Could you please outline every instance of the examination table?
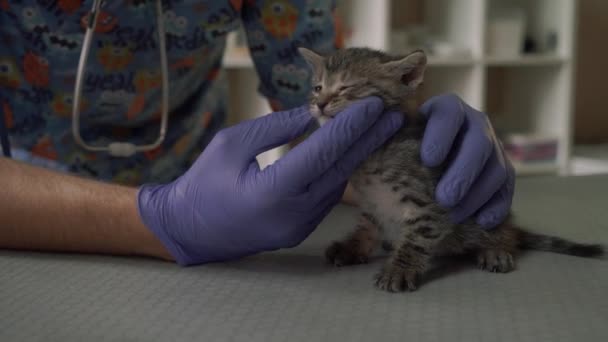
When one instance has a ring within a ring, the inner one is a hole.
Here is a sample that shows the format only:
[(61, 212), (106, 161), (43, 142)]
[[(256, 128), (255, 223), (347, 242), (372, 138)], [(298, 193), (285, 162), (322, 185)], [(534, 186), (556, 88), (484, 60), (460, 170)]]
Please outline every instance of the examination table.
[[(355, 218), (353, 208), (338, 206), (305, 243), (293, 249), (262, 254), (233, 262), (185, 268), (153, 259), (66, 254), (30, 253), (0, 250), (0, 341), (321, 341), (582, 341), (608, 341), (608, 259), (589, 259), (530, 250), (517, 258), (517, 270), (507, 274), (496, 274), (478, 270), (473, 261), (465, 258), (452, 260), (432, 273), (416, 292), (395, 294), (379, 291), (373, 285), (373, 277), (383, 261), (377, 257), (368, 265), (334, 268), (325, 264), (322, 253), (330, 240), (340, 237), (352, 228)], [(536, 230), (586, 242), (600, 242), (608, 245), (608, 175), (579, 177), (535, 177), (518, 179), (513, 207), (520, 223)]]

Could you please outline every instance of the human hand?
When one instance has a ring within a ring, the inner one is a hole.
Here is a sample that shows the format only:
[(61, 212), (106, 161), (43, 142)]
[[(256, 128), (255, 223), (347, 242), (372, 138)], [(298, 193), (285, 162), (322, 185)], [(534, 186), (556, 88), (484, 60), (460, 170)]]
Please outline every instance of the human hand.
[(272, 113), (261, 118), (250, 120), (220, 131), (187, 172), (173, 182), (162, 185), (146, 184), (139, 189), (137, 201), (140, 215), (145, 225), (154, 232), (180, 265), (186, 265), (234, 259), (261, 252), (296, 246), (310, 234), (341, 198), (348, 178), (358, 165), (399, 129), (404, 117), (398, 113), (383, 113), (383, 104), (378, 98), (369, 98), (355, 103), (317, 130), (275, 163), (260, 171), (256, 156), (263, 152), (286, 143), (304, 133), (315, 122), (306, 107)]
[(420, 109), (421, 113), (428, 117), (428, 124), (422, 142), (421, 157), (424, 164), (429, 167), (435, 167), (448, 160), (447, 168), (436, 189), (436, 197), (440, 205), (451, 208), (451, 215), (454, 222), (459, 223), (475, 214), (477, 223), (487, 228), (494, 228), (506, 218), (511, 206), (515, 182), (515, 172), (495, 134), (487, 115), (472, 108), (455, 95), (449, 94), (434, 97), (425, 102)]

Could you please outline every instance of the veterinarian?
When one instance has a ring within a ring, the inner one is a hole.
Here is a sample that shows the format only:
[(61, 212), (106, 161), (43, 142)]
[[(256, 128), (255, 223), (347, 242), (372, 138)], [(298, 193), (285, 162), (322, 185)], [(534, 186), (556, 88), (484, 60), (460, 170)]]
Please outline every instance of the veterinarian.
[[(400, 115), (386, 115), (380, 100), (372, 98), (358, 102), (303, 141), (272, 165), (260, 171), (255, 156), (300, 136), (311, 129), (312, 120), (305, 107), (309, 70), (295, 48), (301, 45), (323, 53), (340, 46), (331, 5), (316, 1), (186, 1), (176, 2), (108, 1), (92, 16), (92, 1), (56, 1), (46, 4), (28, 0), (17, 2), (0, 1), (0, 128), (5, 156), (0, 159), (0, 248), (151, 256), (187, 265), (228, 260), (264, 251), (296, 246), (306, 238), (344, 195), (348, 178), (358, 164), (405, 123)], [(514, 174), (485, 114), (475, 110), (454, 95), (445, 94), (430, 99), (419, 108), (430, 119), (420, 157), (427, 166), (448, 165), (435, 194), (439, 202), (452, 210), (455, 222), (471, 217), (491, 229), (506, 216), (513, 195)], [(227, 33), (243, 24), (260, 82), (259, 91), (269, 100), (274, 113), (223, 129), (226, 95), (221, 67)], [(160, 17), (166, 38), (160, 42), (155, 19)], [(84, 36), (86, 26), (94, 33), (87, 45)], [(88, 57), (79, 74), (79, 62), (84, 50)]]

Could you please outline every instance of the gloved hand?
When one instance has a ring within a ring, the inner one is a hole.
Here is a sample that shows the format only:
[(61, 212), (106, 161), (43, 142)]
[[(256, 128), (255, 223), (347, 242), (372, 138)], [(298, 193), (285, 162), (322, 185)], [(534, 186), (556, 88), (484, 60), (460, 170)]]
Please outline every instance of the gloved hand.
[(308, 236), (341, 198), (348, 178), (357, 166), (400, 128), (404, 117), (398, 113), (383, 113), (383, 103), (377, 98), (370, 98), (355, 103), (313, 133), (306, 139), (273, 164), (260, 171), (256, 158), (258, 154), (286, 143), (303, 134), (314, 122), (307, 108), (272, 113), (264, 117), (244, 122), (219, 132), (187, 172), (171, 183), (162, 185), (146, 184), (139, 189), (137, 201), (140, 215), (145, 225), (154, 232), (180, 265), (187, 265), (233, 259), (261, 252), (296, 246)]
[(494, 132), (487, 115), (474, 109), (462, 101), (458, 96), (449, 94), (433, 97), (424, 103), (420, 109), (421, 113), (427, 116), (429, 121), (422, 141), (421, 158), (424, 164), (430, 167), (437, 166), (447, 160), (449, 164), (436, 189), (436, 197), (440, 205), (451, 208), (451, 215), (454, 222), (460, 222), (474, 215), (477, 223), (487, 228), (494, 228), (505, 219), (511, 206), (515, 182), (515, 172)]

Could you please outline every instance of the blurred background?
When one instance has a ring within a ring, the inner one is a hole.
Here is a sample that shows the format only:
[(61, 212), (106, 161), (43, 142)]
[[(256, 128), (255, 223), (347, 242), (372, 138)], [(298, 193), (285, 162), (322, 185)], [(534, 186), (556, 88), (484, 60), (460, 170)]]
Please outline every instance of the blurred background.
[[(608, 173), (608, 117), (604, 86), (608, 73), (608, 48), (604, 40), (608, 29), (608, 0), (343, 0), (338, 2), (339, 30), (347, 46), (365, 46), (395, 53), (404, 53), (421, 47), (430, 55), (424, 86), (420, 93), (420, 102), (438, 93), (453, 92), (462, 97), (466, 102), (488, 114), (520, 176), (547, 174), (574, 175)], [(250, 90), (257, 88), (257, 77), (240, 33), (232, 33), (224, 63), (227, 70), (232, 97), (229, 119), (232, 124), (249, 117), (269, 113), (270, 109), (265, 99)], [(259, 156), (262, 166), (272, 163), (285, 149), (279, 148)]]

